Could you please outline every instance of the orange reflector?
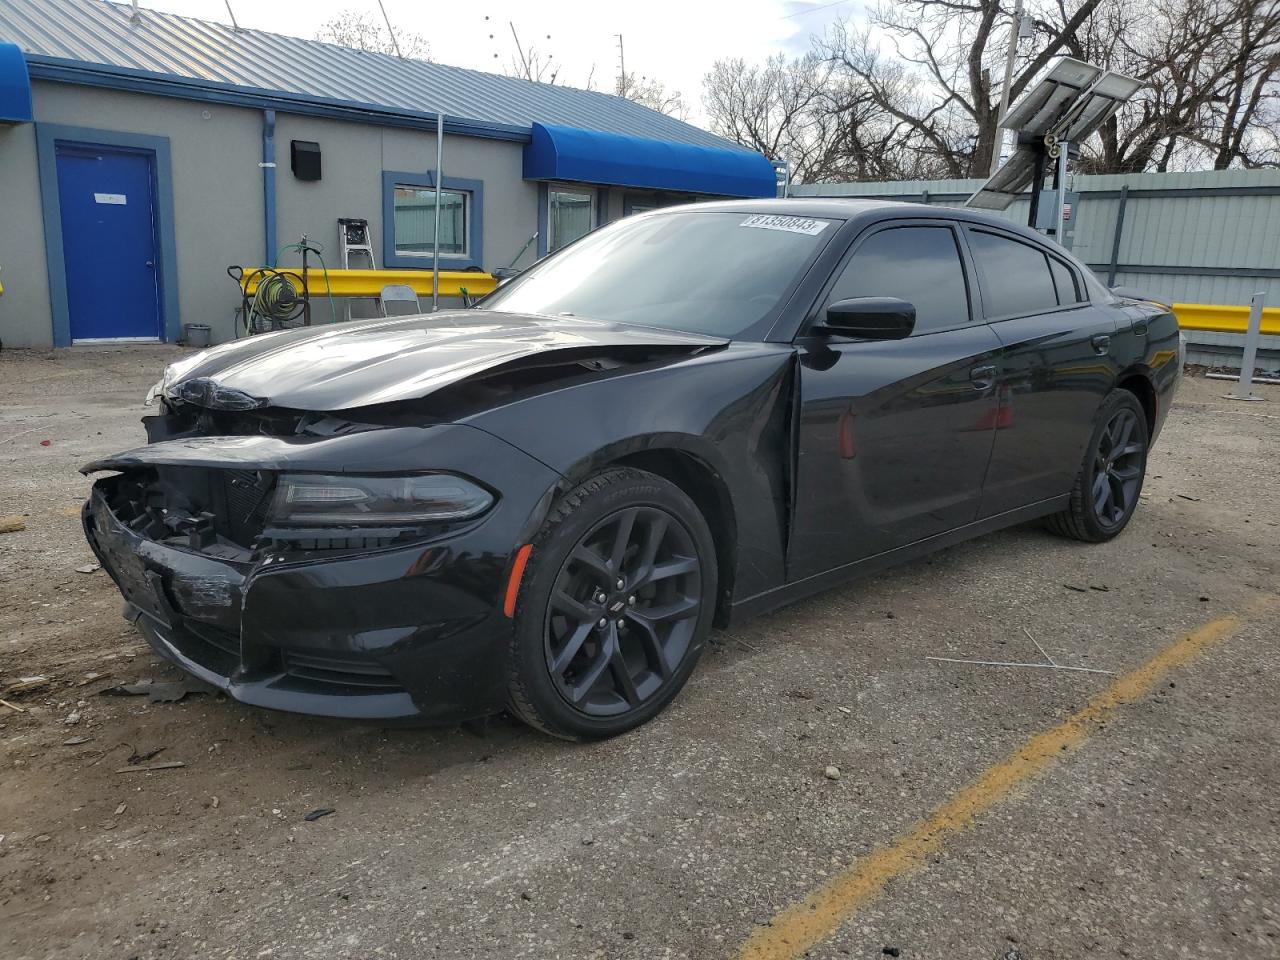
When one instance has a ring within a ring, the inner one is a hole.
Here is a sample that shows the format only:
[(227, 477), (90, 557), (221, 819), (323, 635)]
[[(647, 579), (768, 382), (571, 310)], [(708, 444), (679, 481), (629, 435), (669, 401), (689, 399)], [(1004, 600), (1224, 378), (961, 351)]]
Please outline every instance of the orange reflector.
[(855, 414), (850, 410), (846, 410), (840, 416), (838, 423), (838, 449), (841, 459), (853, 459), (856, 454), (856, 448), (854, 430)]
[(503, 612), (509, 619), (514, 616), (516, 601), (523, 573), (532, 549), (532, 544), (526, 544), (517, 551), (512, 567), (503, 605)]

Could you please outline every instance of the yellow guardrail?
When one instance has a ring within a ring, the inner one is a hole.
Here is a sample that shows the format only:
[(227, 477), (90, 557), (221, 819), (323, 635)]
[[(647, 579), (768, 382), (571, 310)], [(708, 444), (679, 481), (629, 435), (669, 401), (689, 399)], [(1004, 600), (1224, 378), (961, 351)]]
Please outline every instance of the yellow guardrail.
[[(1189, 330), (1243, 334), (1247, 332), (1250, 307), (1246, 305), (1216, 305), (1175, 303), (1172, 308), (1181, 328)], [(1261, 329), (1261, 334), (1280, 335), (1280, 307), (1263, 307)]]
[[(321, 297), (331, 294), (336, 297), (377, 297), (386, 285), (408, 285), (419, 297), (432, 295), (432, 272), (419, 270), (330, 269), (327, 274), (321, 269), (307, 268), (305, 285), (311, 297)], [(497, 281), (491, 274), (475, 271), (451, 271), (441, 270), (439, 276), (439, 295), (443, 297), (461, 297), (463, 288), (475, 298), (496, 289)], [(256, 290), (257, 284), (265, 275), (258, 272), (258, 268), (245, 267), (240, 283), (245, 293), (252, 298)], [(288, 276), (300, 289), (303, 285), (302, 269), (277, 267), (279, 272)]]

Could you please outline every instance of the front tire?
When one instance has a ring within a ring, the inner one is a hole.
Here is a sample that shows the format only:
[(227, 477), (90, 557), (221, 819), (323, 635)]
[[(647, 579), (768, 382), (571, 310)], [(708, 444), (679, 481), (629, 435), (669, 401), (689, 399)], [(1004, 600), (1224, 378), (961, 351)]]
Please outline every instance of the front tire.
[(691, 499), (675, 485), (657, 475), (630, 468), (614, 468), (589, 479), (557, 502), (534, 541), (517, 599), (513, 640), (508, 662), (509, 706), (519, 718), (548, 733), (575, 741), (616, 736), (651, 719), (675, 697), (693, 671), (712, 624), (717, 584), (715, 549), (707, 523)]
[(1125, 389), (1115, 389), (1105, 398), (1099, 410), (1098, 421), (1072, 491), (1067, 509), (1046, 519), (1047, 528), (1059, 535), (1091, 543), (1104, 542), (1113, 538), (1125, 528), (1137, 506), (1144, 480), (1149, 438), (1145, 412), (1135, 395)]

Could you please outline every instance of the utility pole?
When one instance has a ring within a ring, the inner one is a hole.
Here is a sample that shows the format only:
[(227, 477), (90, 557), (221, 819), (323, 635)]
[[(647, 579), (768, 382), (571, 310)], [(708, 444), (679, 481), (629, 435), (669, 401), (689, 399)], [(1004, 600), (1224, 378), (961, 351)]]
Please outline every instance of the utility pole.
[(525, 79), (532, 80), (536, 79), (531, 74), (529, 63), (525, 56), (513, 21), (509, 21), (509, 25), (516, 45), (519, 58), (525, 74)]
[[(1000, 109), (998, 119), (1002, 118), (1008, 110), (1017, 51), (1017, 45), (1020, 38), (1023, 12), (1023, 0), (1015, 0), (1014, 10), (1011, 16), (1009, 41), (1007, 48)], [(1006, 132), (1002, 127), (997, 127), (993, 140), (990, 174), (994, 174), (999, 168)]]
[(619, 73), (616, 85), (616, 92), (618, 96), (626, 96), (627, 85), (623, 39), (623, 35), (619, 33), (615, 35), (617, 39), (619, 62)]
[(404, 59), (399, 47), (398, 42), (394, 30), (387, 14), (382, 0), (378, 0), (378, 4), (384, 18), (397, 58)]

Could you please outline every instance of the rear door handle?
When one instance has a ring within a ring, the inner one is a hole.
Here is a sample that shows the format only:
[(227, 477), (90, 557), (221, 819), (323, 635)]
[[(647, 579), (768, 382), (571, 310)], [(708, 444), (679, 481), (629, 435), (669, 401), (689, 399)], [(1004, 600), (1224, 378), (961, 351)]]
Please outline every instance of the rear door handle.
[(1093, 335), (1090, 341), (1094, 351), (1099, 355), (1106, 355), (1109, 351), (1111, 339), (1109, 335), (1103, 334)]
[(994, 383), (997, 368), (993, 365), (982, 365), (971, 369), (969, 377), (975, 388), (980, 390), (984, 390), (990, 387)]

